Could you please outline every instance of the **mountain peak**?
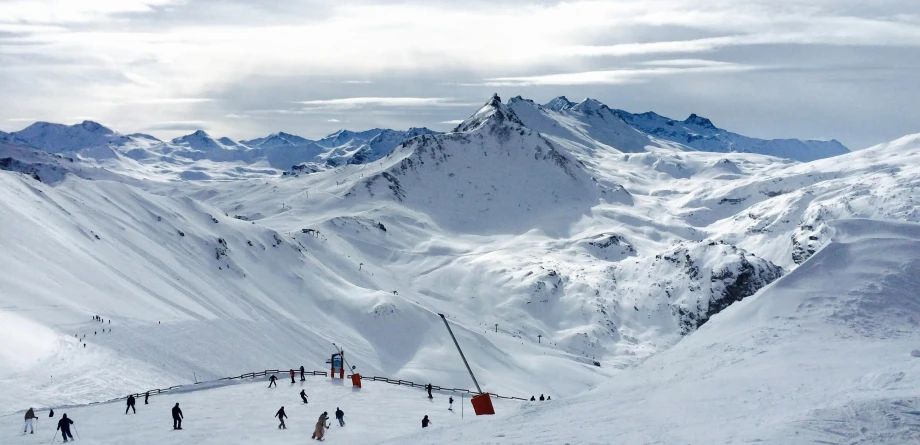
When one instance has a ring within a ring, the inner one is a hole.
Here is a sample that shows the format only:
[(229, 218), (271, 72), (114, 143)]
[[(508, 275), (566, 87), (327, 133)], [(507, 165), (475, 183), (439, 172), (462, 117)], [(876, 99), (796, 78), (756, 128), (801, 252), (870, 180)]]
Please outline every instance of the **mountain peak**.
[(571, 107), (573, 110), (585, 112), (596, 112), (608, 108), (606, 105), (599, 101), (591, 98), (586, 98), (581, 102)]
[(486, 126), (496, 126), (510, 122), (522, 126), (524, 125), (511, 109), (502, 103), (500, 97), (496, 93), (475, 113), (457, 126), (453, 132), (467, 132), (477, 130)]
[(693, 113), (683, 122), (686, 124), (690, 124), (697, 125), (701, 127), (714, 130), (717, 129), (709, 119), (698, 115)]
[(88, 120), (84, 120), (80, 125), (84, 130), (94, 133), (107, 134), (113, 134), (114, 131), (96, 122)]
[(567, 99), (567, 97), (563, 96), (559, 96), (544, 104), (544, 108), (554, 111), (559, 112), (571, 108), (576, 105), (576, 104)]

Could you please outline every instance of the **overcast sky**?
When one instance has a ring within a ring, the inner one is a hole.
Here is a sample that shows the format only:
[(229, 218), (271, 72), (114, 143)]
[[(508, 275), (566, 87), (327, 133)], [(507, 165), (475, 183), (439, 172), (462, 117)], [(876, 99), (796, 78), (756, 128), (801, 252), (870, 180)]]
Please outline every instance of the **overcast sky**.
[(587, 96), (632, 112), (654, 111), (679, 120), (694, 112), (710, 118), (717, 126), (755, 137), (835, 138), (855, 149), (920, 131), (920, 0), (619, 0), (615, 1), (421, 0), (0, 0), (0, 129), (14, 132), (37, 120), (70, 123), (91, 119), (124, 133), (143, 132), (170, 138), (200, 128), (216, 136), (245, 139), (283, 130), (314, 139), (339, 129), (427, 127), (444, 131), (473, 112), (495, 91), (504, 99), (518, 95), (543, 103), (561, 94), (576, 102)]

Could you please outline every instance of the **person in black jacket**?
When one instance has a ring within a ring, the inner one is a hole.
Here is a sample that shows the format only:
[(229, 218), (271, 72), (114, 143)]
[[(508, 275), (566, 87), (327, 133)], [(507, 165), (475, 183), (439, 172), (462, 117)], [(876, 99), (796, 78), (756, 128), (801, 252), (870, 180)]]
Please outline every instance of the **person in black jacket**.
[(134, 414), (136, 414), (135, 403), (135, 399), (133, 395), (129, 395), (127, 399), (127, 405), (126, 409), (125, 414), (128, 414), (128, 409), (133, 410)]
[(433, 398), (432, 393), (432, 385), (429, 383), (426, 387), (427, 392), (428, 394), (428, 398), (431, 399)]
[(59, 421), (57, 426), (57, 430), (60, 430), (63, 438), (63, 442), (68, 442), (68, 436), (70, 440), (73, 440), (73, 437), (70, 431), (70, 427), (73, 423), (73, 421), (67, 417), (66, 412)]
[(273, 387), (272, 386), (273, 384), (276, 388), (277, 387), (275, 374), (270, 376), (270, 381), (269, 388)]
[(300, 379), (301, 381), (305, 381), (305, 370), (304, 366), (300, 366)]
[(543, 394), (542, 393), (539, 399), (541, 401), (545, 401), (545, 398)]
[(144, 404), (147, 405), (148, 403), (149, 396), (149, 392), (148, 390), (145, 394)]
[(428, 417), (426, 414), (422, 420), (422, 426), (423, 428), (427, 428), (431, 422)]
[(182, 412), (179, 407), (179, 403), (176, 403), (172, 410), (172, 415), (174, 426), (173, 425), (174, 430), (182, 430), (181, 424), (184, 417)]
[(283, 405), (276, 414), (275, 417), (276, 417), (280, 420), (280, 424), (277, 429), (286, 429), (286, 426), (284, 422), (284, 418), (287, 417), (284, 410), (284, 409)]
[(344, 422), (344, 413), (338, 406), (335, 413), (336, 418), (339, 422), (340, 423), (340, 427), (344, 427), (345, 423)]
[(305, 390), (302, 389), (300, 393), (300, 396), (304, 404), (308, 404), (307, 395), (305, 394)]

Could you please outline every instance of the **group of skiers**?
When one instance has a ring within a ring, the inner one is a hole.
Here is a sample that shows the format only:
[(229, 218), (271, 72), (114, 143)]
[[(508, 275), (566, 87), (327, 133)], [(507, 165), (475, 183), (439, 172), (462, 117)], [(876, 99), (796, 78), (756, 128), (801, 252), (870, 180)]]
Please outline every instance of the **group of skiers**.
[[(101, 316), (95, 315), (93, 318), (94, 321), (100, 322), (104, 323), (105, 321)], [(107, 324), (111, 324), (111, 319), (109, 319)]]
[[(73, 436), (70, 429), (74, 422), (68, 418), (66, 412), (58, 422), (55, 434), (55, 439), (57, 435), (57, 431), (60, 431), (64, 442), (68, 442), (68, 440), (73, 440)], [(35, 426), (35, 422), (37, 422), (38, 418), (35, 414), (34, 409), (30, 407), (25, 413), (23, 435), (27, 433), (34, 434)], [(54, 413), (53, 408), (49, 413), (49, 417), (53, 417)]]
[[(539, 396), (539, 401), (547, 401), (551, 400), (551, 397), (547, 396), (546, 398), (542, 393), (540, 397)], [(530, 401), (534, 401), (536, 400), (534, 396), (532, 396), (530, 400)]]

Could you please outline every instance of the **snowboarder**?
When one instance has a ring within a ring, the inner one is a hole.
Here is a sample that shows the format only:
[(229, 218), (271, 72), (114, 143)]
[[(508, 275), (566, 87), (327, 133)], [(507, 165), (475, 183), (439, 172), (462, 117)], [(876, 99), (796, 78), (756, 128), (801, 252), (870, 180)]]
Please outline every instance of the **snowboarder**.
[(277, 387), (275, 375), (271, 375), (270, 378), (270, 383), (269, 388), (273, 387), (272, 386), (273, 384), (276, 388)]
[(530, 401), (534, 401), (536, 400), (534, 396), (532, 396), (530, 400)]
[(34, 434), (34, 423), (37, 419), (37, 417), (34, 413), (34, 409), (30, 407), (25, 414), (24, 420), (25, 422), (23, 433), (24, 435), (28, 429), (30, 434)]
[(290, 371), (291, 383), (294, 384), (295, 382), (295, 373), (294, 369), (291, 369)]
[(344, 427), (345, 423), (344, 422), (344, 412), (338, 407), (337, 407), (335, 415), (337, 420), (339, 421), (340, 427)]
[(422, 420), (422, 426), (423, 428), (427, 428), (431, 422), (428, 417), (426, 414)]
[(304, 404), (308, 404), (307, 395), (305, 394), (305, 390), (302, 389), (300, 393), (300, 396)]
[(300, 379), (301, 381), (305, 381), (305, 370), (304, 366), (300, 366)]
[(149, 392), (148, 390), (145, 394), (144, 404), (147, 405), (148, 403), (149, 396)]
[(315, 430), (312, 437), (313, 439), (322, 441), (324, 437), (325, 429), (329, 427), (326, 423), (328, 417), (328, 413), (324, 412), (319, 418), (315, 426)]
[(280, 426), (279, 424), (278, 429), (286, 429), (286, 426), (284, 422), (284, 418), (287, 417), (283, 407), (283, 405), (275, 415), (280, 421)]
[(452, 405), (454, 400), (451, 396), (449, 399), (449, 406), (448, 410), (452, 411)]
[(428, 394), (428, 398), (431, 399), (433, 398), (432, 393), (432, 385), (429, 383), (426, 387), (427, 392)]
[(73, 423), (73, 421), (67, 417), (66, 412), (59, 421), (57, 426), (57, 430), (60, 430), (63, 438), (63, 441), (66, 442), (68, 441), (68, 436), (73, 441), (73, 437), (70, 431), (70, 427)]
[(127, 405), (126, 409), (125, 414), (128, 414), (129, 409), (134, 411), (134, 414), (136, 414), (135, 403), (135, 399), (133, 395), (129, 395), (127, 399)]
[(172, 410), (172, 415), (174, 426), (173, 425), (174, 430), (182, 430), (181, 424), (184, 417), (183, 413), (179, 407), (179, 403), (176, 403)]
[(543, 394), (542, 393), (539, 399), (540, 401), (544, 401), (545, 399)]

